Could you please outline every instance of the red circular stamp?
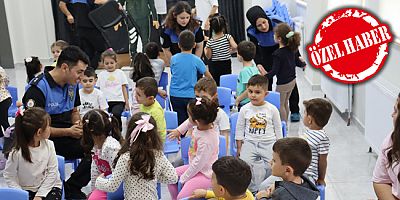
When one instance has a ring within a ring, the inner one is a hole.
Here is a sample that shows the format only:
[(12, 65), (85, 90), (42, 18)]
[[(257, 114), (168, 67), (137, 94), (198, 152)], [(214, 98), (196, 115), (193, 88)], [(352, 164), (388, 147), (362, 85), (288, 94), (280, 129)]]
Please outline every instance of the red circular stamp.
[(316, 68), (320, 68), (326, 75), (339, 82), (350, 84), (360, 83), (374, 76), (383, 66), (387, 57), (389, 50), (388, 44), (392, 41), (393, 37), (387, 25), (381, 23), (377, 18), (366, 11), (358, 8), (345, 8), (336, 11), (327, 16), (320, 24), (316, 30), (314, 36), (314, 43), (307, 46), (308, 58), (312, 65)]

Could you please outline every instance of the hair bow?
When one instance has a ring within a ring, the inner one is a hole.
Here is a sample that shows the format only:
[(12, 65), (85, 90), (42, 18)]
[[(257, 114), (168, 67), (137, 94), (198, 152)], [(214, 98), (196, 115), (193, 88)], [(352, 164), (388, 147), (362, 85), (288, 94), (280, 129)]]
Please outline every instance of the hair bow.
[(22, 106), (18, 108), (16, 114), (16, 116), (21, 116), (21, 118), (24, 114), (24, 110), (25, 110)]
[(295, 34), (293, 33), (295, 32), (291, 31), (286, 34), (286, 38), (289, 38), (293, 36)]
[(154, 127), (154, 125), (149, 122), (150, 116), (151, 115), (141, 115), (142, 119), (135, 122), (137, 125), (133, 131), (132, 130), (130, 137), (131, 135), (130, 144), (131, 144), (136, 141), (137, 137), (139, 136), (140, 132), (146, 132), (153, 129)]
[(202, 98), (198, 97), (197, 96), (195, 105), (200, 105), (203, 103), (201, 102)]
[(25, 62), (27, 62), (28, 63), (32, 61), (32, 57), (27, 57), (26, 59), (25, 57)]

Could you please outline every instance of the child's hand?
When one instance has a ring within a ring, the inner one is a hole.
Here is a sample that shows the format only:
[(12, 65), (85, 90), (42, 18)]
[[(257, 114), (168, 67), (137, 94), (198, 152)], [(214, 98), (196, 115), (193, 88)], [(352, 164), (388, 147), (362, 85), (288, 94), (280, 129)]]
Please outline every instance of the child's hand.
[(35, 196), (33, 199), (34, 200), (42, 200), (42, 197)]
[(261, 64), (258, 64), (257, 67), (261, 75), (264, 76), (267, 74), (268, 74), (268, 73)]
[(155, 28), (156, 29), (160, 28), (158, 27), (160, 26), (158, 21), (153, 21), (153, 23), (152, 23)]
[(188, 198), (191, 199), (195, 199), (207, 197), (206, 196), (207, 191), (204, 189), (197, 189), (193, 191), (193, 195)]
[(179, 136), (181, 135), (177, 129), (173, 129), (175, 130), (167, 130), (167, 132), (169, 132), (168, 136), (167, 136), (169, 140), (173, 140), (176, 139), (180, 140), (180, 137)]
[(158, 93), (161, 97), (165, 99), (166, 97), (167, 99), (167, 92), (166, 91), (162, 89), (158, 89)]
[(104, 173), (102, 173), (96, 178), (105, 178)]
[(323, 179), (319, 179), (316, 181), (316, 185), (321, 185), (326, 186), (325, 180)]

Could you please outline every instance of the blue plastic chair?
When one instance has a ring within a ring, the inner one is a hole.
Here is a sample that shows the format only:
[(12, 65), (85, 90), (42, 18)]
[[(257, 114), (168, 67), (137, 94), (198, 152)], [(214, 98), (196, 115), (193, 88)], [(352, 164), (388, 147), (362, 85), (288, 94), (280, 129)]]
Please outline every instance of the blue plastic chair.
[(12, 86), (8, 86), (7, 89), (8, 90), (10, 94), (12, 99), (12, 103), (8, 110), (8, 117), (12, 117), (15, 118), (15, 115), (18, 109), (16, 105), (16, 103), (18, 99), (18, 92), (17, 88)]
[(230, 113), (231, 97), (231, 89), (223, 87), (217, 87), (217, 89), (219, 105), (227, 114), (229, 117)]
[[(172, 130), (177, 128), (178, 126), (178, 124), (177, 113), (173, 111), (165, 111), (164, 113), (166, 121), (166, 126), (167, 130)], [(170, 154), (179, 152), (179, 150), (180, 148), (177, 140), (169, 140), (167, 137), (164, 146), (164, 154)]]
[(160, 104), (163, 109), (165, 109), (166, 105), (166, 99), (162, 98), (158, 93), (156, 96), (156, 101)]
[(57, 155), (58, 165), (58, 170), (60, 174), (60, 178), (62, 182), (62, 198), (60, 199), (65, 199), (64, 183), (65, 179), (65, 158), (62, 156)]
[(14, 200), (27, 200), (29, 199), (29, 195), (27, 191), (21, 189), (13, 188), (0, 188), (0, 195), (1, 199)]
[(225, 136), (219, 136), (219, 151), (218, 158), (220, 158), (226, 156), (226, 150), (227, 152), (226, 145), (226, 140)]
[(168, 73), (166, 72), (162, 72), (158, 86), (161, 87), (163, 87), (163, 90), (166, 90), (167, 89), (168, 81)]
[(236, 130), (236, 126), (238, 118), (239, 113), (235, 113), (230, 116), (230, 153), (232, 156), (236, 156), (237, 150), (236, 145), (235, 134)]
[(65, 160), (65, 162), (66, 164), (71, 163), (73, 167), (74, 171), (76, 170), (79, 164), (80, 160), (78, 159), (72, 159), (70, 160)]
[[(124, 193), (123, 186), (124, 184), (123, 181), (116, 191), (112, 192), (107, 192), (107, 200), (123, 200), (124, 198)], [(109, 178), (113, 175), (108, 175), (107, 178)]]
[(220, 86), (223, 87), (230, 88), (232, 93), (231, 98), (231, 106), (235, 105), (235, 98), (234, 96), (236, 92), (238, 79), (238, 75), (234, 74), (226, 74), (228, 75), (224, 75), (220, 76)]
[(317, 185), (317, 187), (320, 192), (320, 200), (325, 200), (325, 186), (321, 185)]
[[(128, 120), (131, 116), (131, 112), (129, 111), (124, 111), (121, 113), (121, 117), (126, 117)], [(132, 92), (132, 88), (131, 90), (127, 84), (126, 88), (128, 96), (129, 97)]]
[(181, 156), (184, 163), (184, 165), (190, 164), (189, 163), (189, 158), (188, 153), (190, 145), (191, 139), (192, 138), (187, 136), (181, 139)]
[(265, 97), (265, 101), (266, 101), (272, 104), (276, 107), (277, 107), (278, 110), (280, 110), (280, 93), (275, 91), (269, 91), (267, 96)]

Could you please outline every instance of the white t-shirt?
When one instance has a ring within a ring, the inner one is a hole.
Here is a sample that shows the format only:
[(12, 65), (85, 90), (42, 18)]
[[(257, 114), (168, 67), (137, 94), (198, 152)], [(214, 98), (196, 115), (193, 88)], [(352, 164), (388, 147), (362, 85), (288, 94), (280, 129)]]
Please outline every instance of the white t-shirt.
[(157, 13), (158, 14), (162, 15), (163, 14), (167, 14), (167, 5), (166, 0), (154, 0), (155, 6)]
[(155, 75), (155, 80), (156, 78), (157, 84), (158, 84), (160, 80), (162, 72), (164, 71), (164, 61), (161, 59), (149, 59), (152, 66), (152, 69)]
[(218, 108), (217, 116), (214, 122), (214, 130), (218, 131), (217, 132), (221, 131), (228, 130), (230, 129), (230, 125), (228, 116), (227, 115), (222, 109)]
[(83, 88), (79, 90), (79, 92), (81, 105), (79, 107), (79, 111), (82, 118), (88, 111), (95, 109), (100, 109), (104, 110), (108, 108), (109, 107), (107, 102), (104, 96), (103, 92), (96, 88), (91, 92), (93, 93), (88, 94), (84, 92), (84, 88)]
[[(196, 0), (195, 2), (196, 6), (197, 16), (203, 23), (202, 24), (202, 28), (204, 28), (205, 22), (208, 18), (209, 17), (212, 6), (219, 6), (218, 1), (219, 0)], [(218, 9), (217, 12), (215, 13), (218, 13)]]
[(114, 70), (116, 71), (110, 72), (106, 71), (102, 71), (98, 76), (98, 80), (96, 86), (98, 86), (103, 93), (108, 102), (125, 102), (122, 90), (127, 88), (122, 88), (123, 85), (127, 85), (128, 83), (127, 77), (123, 71), (119, 69)]
[(260, 106), (255, 106), (250, 103), (247, 104), (242, 107), (239, 114), (236, 129), (235, 139), (238, 140), (265, 141), (273, 141), (283, 137), (282, 133), (281, 120), (279, 112), (277, 108), (273, 105), (266, 101), (265, 104)]

